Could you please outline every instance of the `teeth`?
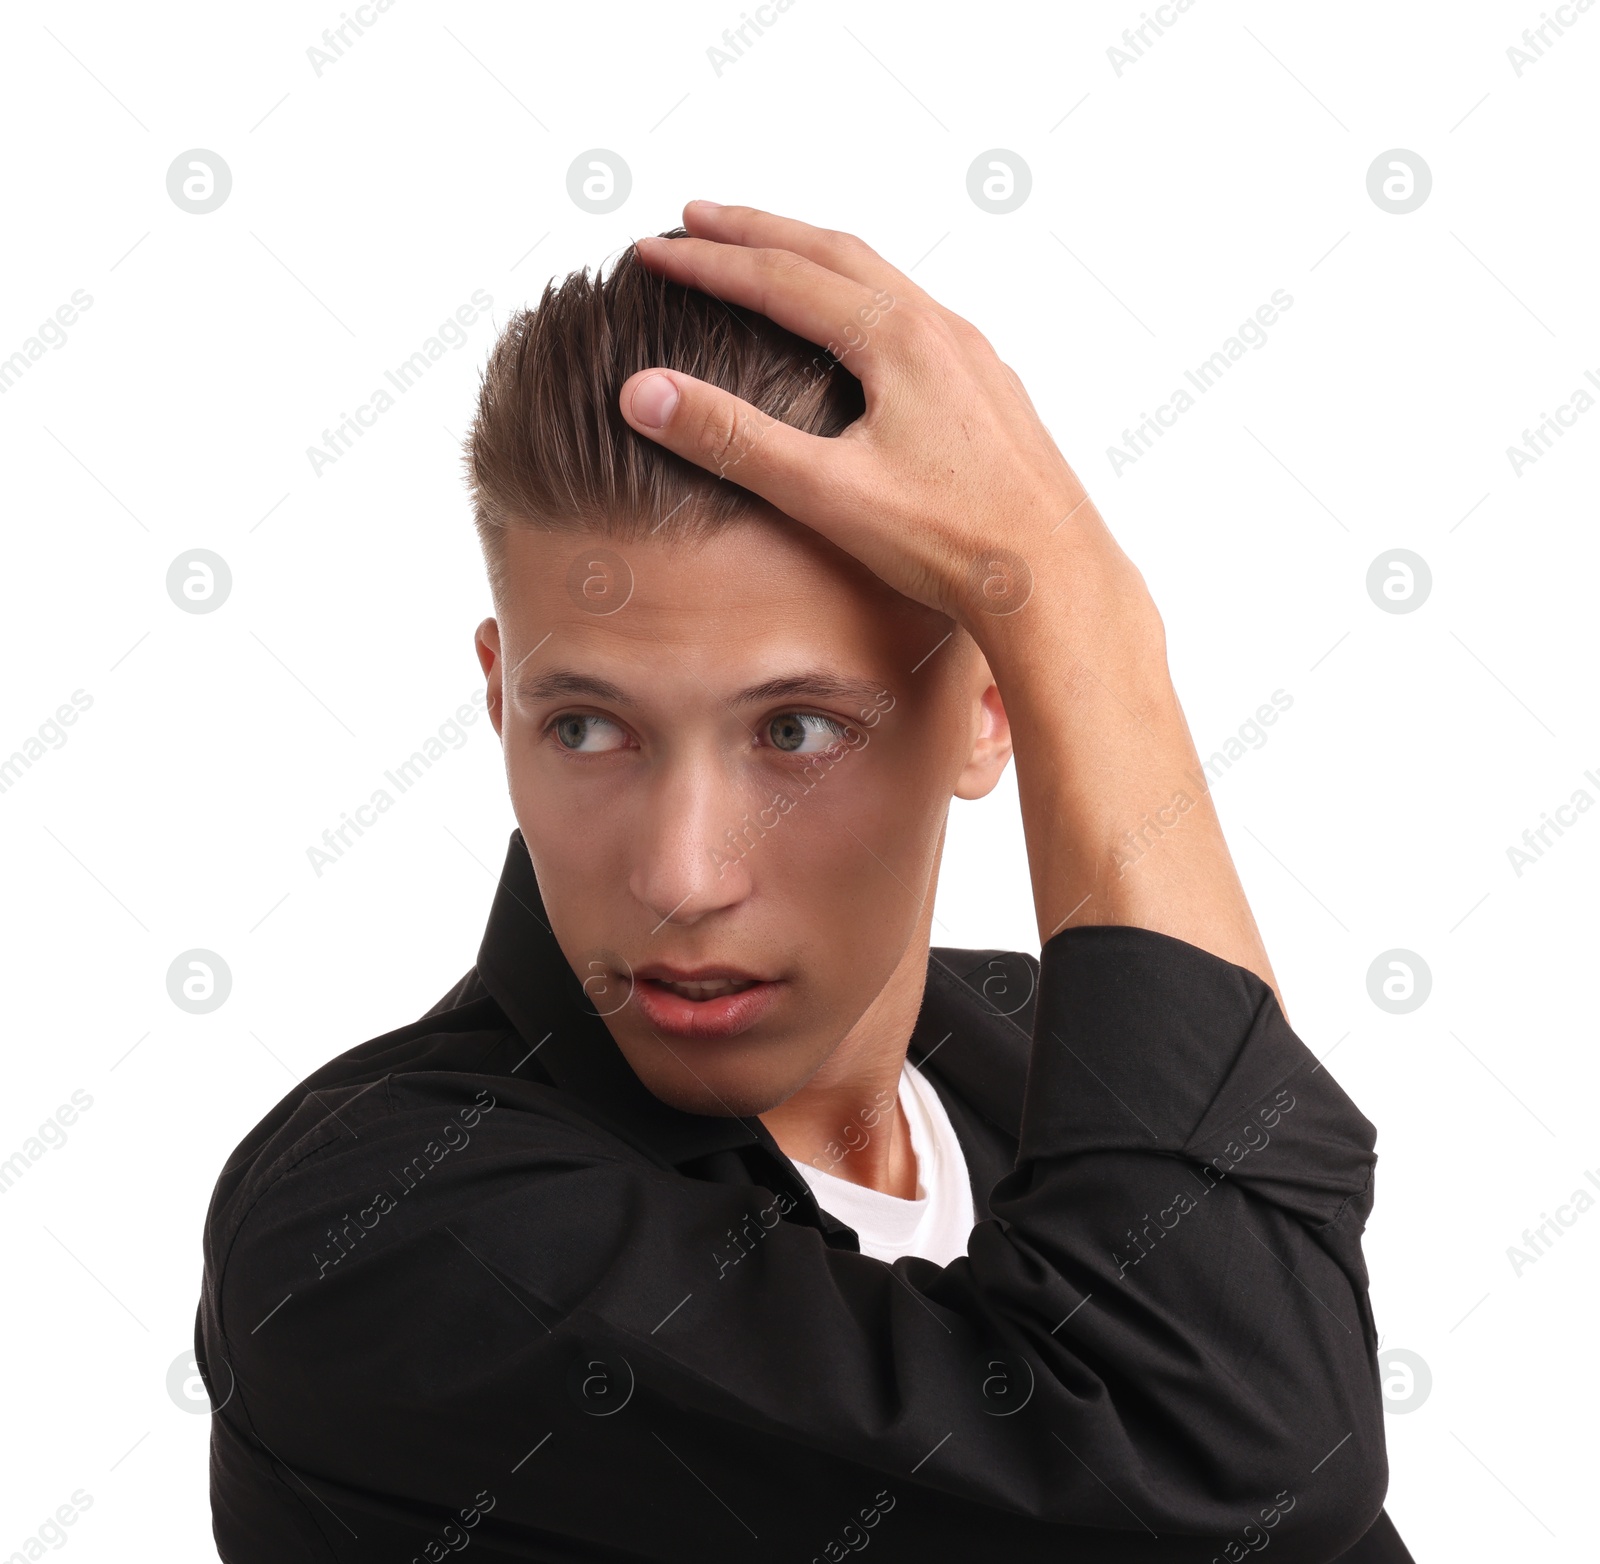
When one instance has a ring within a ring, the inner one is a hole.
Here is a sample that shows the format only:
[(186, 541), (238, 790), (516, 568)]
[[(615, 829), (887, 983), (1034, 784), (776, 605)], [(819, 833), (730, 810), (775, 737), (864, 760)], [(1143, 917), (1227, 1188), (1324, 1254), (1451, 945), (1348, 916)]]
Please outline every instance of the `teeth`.
[(753, 980), (735, 981), (718, 979), (692, 982), (661, 982), (663, 986), (683, 997), (693, 1000), (701, 1000), (738, 992), (755, 985)]

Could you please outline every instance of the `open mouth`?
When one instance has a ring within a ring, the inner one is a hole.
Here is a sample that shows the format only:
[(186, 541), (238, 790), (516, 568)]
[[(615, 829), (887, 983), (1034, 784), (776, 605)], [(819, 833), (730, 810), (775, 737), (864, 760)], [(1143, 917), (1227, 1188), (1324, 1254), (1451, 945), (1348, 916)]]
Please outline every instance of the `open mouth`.
[(716, 979), (700, 981), (680, 981), (648, 980), (656, 982), (662, 987), (691, 1001), (700, 1001), (718, 998), (757, 986), (758, 979), (739, 980)]
[(687, 1038), (714, 1039), (734, 1036), (754, 1025), (768, 1010), (783, 989), (783, 982), (748, 978), (717, 977), (689, 980), (636, 976), (632, 994), (641, 1013), (655, 1030)]

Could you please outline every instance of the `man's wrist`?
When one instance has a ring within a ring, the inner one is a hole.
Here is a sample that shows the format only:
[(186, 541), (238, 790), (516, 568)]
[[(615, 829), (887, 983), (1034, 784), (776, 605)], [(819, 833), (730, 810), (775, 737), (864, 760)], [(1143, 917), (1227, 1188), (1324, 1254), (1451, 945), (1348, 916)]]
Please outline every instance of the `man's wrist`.
[(988, 563), (988, 581), (1001, 586), (986, 596), (975, 595), (959, 618), (986, 658), (1003, 697), (1031, 684), (1064, 700), (1086, 680), (1098, 681), (1125, 698), (1142, 702), (1171, 691), (1163, 619), (1138, 570), (1108, 535), (1106, 540), (1077, 541), (1041, 552), (1031, 561), (996, 550), (1000, 557)]

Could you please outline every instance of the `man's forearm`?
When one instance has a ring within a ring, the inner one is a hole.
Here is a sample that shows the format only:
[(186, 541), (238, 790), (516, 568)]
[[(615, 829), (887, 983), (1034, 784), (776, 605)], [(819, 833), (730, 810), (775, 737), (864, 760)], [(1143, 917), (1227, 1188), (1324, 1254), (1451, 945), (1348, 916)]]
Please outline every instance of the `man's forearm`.
[(1139, 574), (1085, 501), (1067, 536), (1044, 559), (1030, 560), (1032, 591), (1025, 605), (1011, 614), (974, 614), (968, 627), (988, 659), (1011, 723), (1017, 778), (1041, 941), (1065, 927), (1086, 923), (1134, 925), (1170, 934), (1253, 971), (1276, 990), (1276, 980), (1220, 827), (1196, 750), (1168, 671), (1162, 621)]

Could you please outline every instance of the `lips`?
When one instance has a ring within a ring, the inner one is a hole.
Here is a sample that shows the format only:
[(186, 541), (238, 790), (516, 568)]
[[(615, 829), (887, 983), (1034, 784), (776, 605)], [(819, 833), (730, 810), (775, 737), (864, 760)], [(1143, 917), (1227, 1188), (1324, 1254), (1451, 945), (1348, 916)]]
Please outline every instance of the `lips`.
[(718, 998), (754, 986), (759, 980), (748, 978), (735, 979), (722, 977), (697, 980), (675, 980), (659, 977), (650, 980), (670, 989), (684, 998), (695, 1000)]
[(743, 970), (725, 967), (678, 968), (659, 964), (638, 968), (634, 973), (634, 997), (644, 1017), (657, 1029), (677, 1036), (704, 1039), (730, 1037), (749, 1029), (771, 1007), (782, 987), (781, 981), (761, 979)]

